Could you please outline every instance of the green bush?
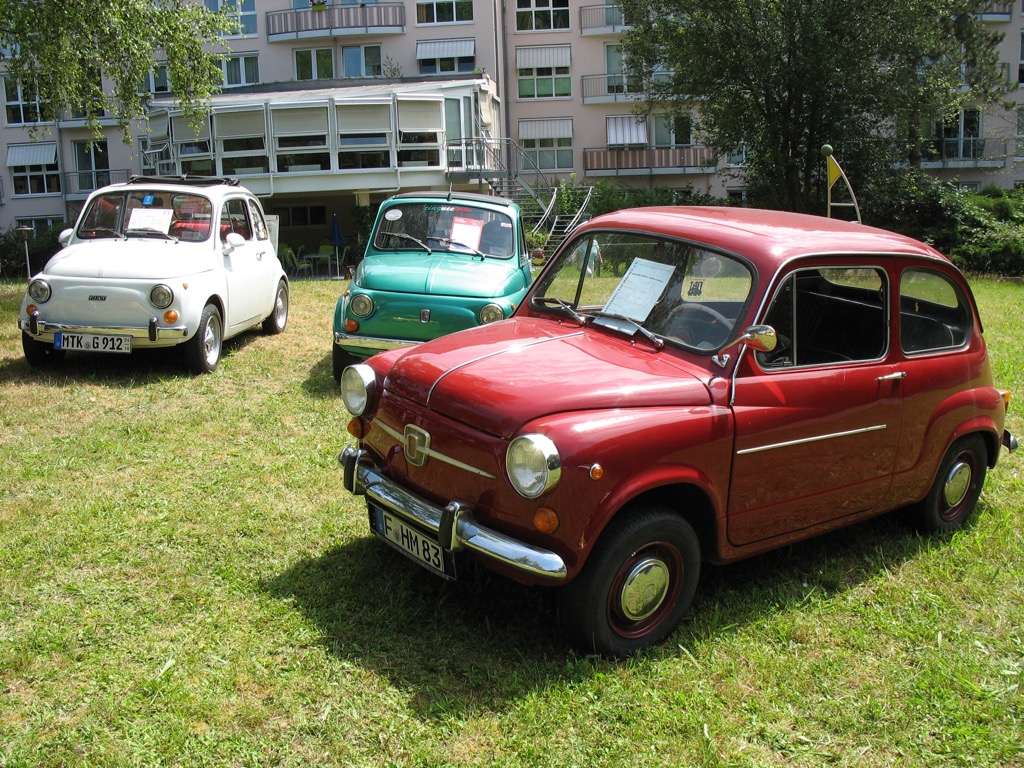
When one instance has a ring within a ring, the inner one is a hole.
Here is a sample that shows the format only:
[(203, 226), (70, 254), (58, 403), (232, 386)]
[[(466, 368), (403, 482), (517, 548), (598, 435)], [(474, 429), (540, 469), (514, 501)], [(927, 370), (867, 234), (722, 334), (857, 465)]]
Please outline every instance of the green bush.
[[(25, 248), (25, 239), (19, 230), (13, 225), (6, 230), (0, 232), (0, 277), (19, 279), (27, 279)], [(31, 273), (34, 274), (41, 270), (50, 257), (61, 249), (56, 237), (62, 228), (53, 228), (28, 237), (29, 261), (31, 265)]]

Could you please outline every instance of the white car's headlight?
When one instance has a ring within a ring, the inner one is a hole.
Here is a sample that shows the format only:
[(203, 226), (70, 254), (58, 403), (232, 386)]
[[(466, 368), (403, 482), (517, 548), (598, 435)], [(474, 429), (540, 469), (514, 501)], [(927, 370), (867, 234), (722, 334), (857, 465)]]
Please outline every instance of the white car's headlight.
[(356, 364), (345, 368), (342, 374), (340, 384), (342, 400), (347, 410), (355, 416), (359, 416), (375, 407), (377, 394), (376, 377), (372, 368), (364, 364)]
[(163, 309), (167, 307), (172, 303), (174, 296), (173, 292), (167, 285), (159, 284), (152, 288), (149, 297), (152, 304), (159, 309)]
[(486, 324), (496, 322), (504, 319), (504, 313), (501, 307), (495, 304), (489, 304), (482, 308), (479, 314), (479, 319), (482, 324)]
[(51, 289), (49, 285), (45, 280), (37, 279), (31, 282), (28, 287), (28, 293), (32, 300), (38, 303), (45, 303), (51, 296)]
[(519, 494), (529, 499), (537, 498), (555, 486), (559, 482), (561, 471), (561, 460), (556, 447), (550, 439), (541, 434), (527, 434), (515, 438), (509, 445), (506, 456), (506, 468), (510, 482)]

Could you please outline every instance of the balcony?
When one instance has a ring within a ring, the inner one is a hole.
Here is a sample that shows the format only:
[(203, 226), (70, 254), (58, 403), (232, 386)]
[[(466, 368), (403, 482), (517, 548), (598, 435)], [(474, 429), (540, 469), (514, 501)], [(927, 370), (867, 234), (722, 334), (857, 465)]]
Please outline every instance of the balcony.
[(1012, 21), (1014, 4), (1013, 2), (989, 2), (986, 6), (980, 10), (978, 16), (982, 21), (991, 22), (1008, 22)]
[(1005, 139), (989, 139), (977, 137), (963, 137), (961, 138), (933, 139), (923, 142), (921, 168), (926, 169), (1002, 168), (1007, 166), (1007, 143)]
[[(647, 96), (642, 79), (636, 76), (617, 73), (594, 74), (581, 76), (582, 94), (582, 103), (587, 104), (630, 102), (641, 100)], [(653, 82), (658, 83), (667, 81), (672, 73), (660, 72), (653, 75)]]
[(579, 29), (582, 36), (618, 35), (630, 27), (625, 23), (621, 7), (615, 4), (605, 5), (582, 6), (579, 11), (580, 17)]
[(93, 191), (99, 188), (110, 184), (127, 182), (131, 174), (130, 169), (118, 169), (114, 170), (72, 171), (62, 173), (62, 189), (65, 200), (83, 200)]
[(709, 174), (717, 171), (717, 156), (710, 148), (698, 145), (681, 147), (652, 148), (648, 147), (612, 147), (584, 148), (583, 153), (585, 175), (592, 176), (662, 175), (679, 174)]
[(266, 12), (268, 42), (338, 37), (368, 34), (405, 34), (405, 6), (401, 3), (362, 3), (357, 5), (329, 5), (322, 10), (306, 9), (295, 9)]

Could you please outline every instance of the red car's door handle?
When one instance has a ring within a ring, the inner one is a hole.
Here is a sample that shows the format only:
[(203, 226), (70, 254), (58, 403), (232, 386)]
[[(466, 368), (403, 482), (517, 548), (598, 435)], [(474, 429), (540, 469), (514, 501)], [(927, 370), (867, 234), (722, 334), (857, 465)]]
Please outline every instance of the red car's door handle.
[(904, 379), (907, 376), (906, 372), (900, 371), (894, 373), (878, 377), (878, 382), (891, 381), (896, 381)]

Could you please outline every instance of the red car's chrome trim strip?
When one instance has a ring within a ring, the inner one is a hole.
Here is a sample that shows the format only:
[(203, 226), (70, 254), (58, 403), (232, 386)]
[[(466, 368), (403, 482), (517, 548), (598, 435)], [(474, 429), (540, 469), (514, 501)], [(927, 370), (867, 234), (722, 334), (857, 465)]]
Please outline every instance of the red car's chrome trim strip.
[[(488, 472), (470, 465), (448, 456), (428, 447), (425, 452), (428, 458), (433, 458), (453, 466), (484, 477), (488, 479), (496, 479), (496, 476)], [(385, 432), (404, 446), (405, 444), (405, 435), (378, 418), (371, 423), (375, 426), (378, 426)]]
[(784, 442), (750, 448), (737, 451), (737, 455), (742, 455), (754, 453), (780, 448), (844, 437), (881, 430), (887, 429), (887, 425), (883, 424), (849, 431), (828, 434)]

